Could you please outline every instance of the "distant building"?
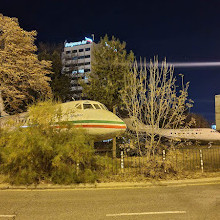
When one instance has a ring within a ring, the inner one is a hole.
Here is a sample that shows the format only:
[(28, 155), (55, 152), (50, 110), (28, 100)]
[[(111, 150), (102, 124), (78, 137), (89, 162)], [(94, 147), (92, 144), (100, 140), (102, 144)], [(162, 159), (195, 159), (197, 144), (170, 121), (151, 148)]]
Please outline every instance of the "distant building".
[(216, 130), (220, 131), (220, 95), (216, 95), (215, 98), (215, 112), (216, 126)]
[(88, 80), (88, 75), (91, 71), (92, 50), (94, 43), (92, 39), (84, 37), (86, 39), (78, 42), (69, 42), (71, 43), (65, 42), (64, 45), (64, 49), (62, 55), (62, 74), (66, 74), (70, 75), (71, 79), (71, 85), (72, 85), (71, 89), (74, 93), (73, 97), (76, 101), (82, 98), (82, 88), (79, 83), (80, 79), (84, 80), (87, 84)]

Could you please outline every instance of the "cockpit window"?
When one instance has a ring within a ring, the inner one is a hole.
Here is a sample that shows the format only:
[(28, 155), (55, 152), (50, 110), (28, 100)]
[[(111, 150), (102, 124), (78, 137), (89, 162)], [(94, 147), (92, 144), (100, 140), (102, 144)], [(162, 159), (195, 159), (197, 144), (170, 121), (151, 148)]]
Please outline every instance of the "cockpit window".
[(101, 106), (104, 110), (108, 110), (105, 105), (101, 104)]
[(77, 104), (75, 107), (77, 108), (75, 109), (82, 109), (82, 108), (81, 104)]
[(96, 110), (97, 109), (101, 109), (101, 107), (97, 104), (93, 104)]
[(101, 109), (105, 110), (104, 106), (100, 104), (99, 107), (100, 105)]
[(104, 105), (100, 104), (101, 108), (105, 110)]
[(94, 109), (92, 105), (90, 104), (83, 104), (83, 109)]

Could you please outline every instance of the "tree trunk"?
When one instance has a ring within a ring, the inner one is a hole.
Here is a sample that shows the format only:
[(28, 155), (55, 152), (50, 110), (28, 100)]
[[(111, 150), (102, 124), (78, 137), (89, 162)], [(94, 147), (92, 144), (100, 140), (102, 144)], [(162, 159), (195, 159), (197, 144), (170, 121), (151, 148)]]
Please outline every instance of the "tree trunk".
[(4, 102), (3, 102), (1, 90), (0, 91), (0, 117), (3, 117), (8, 115), (4, 110)]

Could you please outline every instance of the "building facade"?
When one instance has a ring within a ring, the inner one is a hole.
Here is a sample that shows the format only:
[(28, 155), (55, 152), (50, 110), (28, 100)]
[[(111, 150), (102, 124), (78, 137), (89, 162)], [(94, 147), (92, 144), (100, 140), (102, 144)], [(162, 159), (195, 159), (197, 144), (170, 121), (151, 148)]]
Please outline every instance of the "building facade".
[(216, 130), (220, 131), (220, 95), (216, 95), (215, 98), (215, 114), (216, 126)]
[(62, 55), (62, 74), (67, 74), (70, 76), (71, 80), (71, 89), (73, 92), (73, 98), (76, 100), (82, 99), (82, 87), (78, 81), (82, 80), (87, 83), (88, 81), (88, 75), (91, 71), (92, 51), (94, 43), (92, 39), (88, 38), (84, 38), (86, 39), (78, 42), (69, 42), (71, 43), (65, 42), (64, 45), (64, 49)]

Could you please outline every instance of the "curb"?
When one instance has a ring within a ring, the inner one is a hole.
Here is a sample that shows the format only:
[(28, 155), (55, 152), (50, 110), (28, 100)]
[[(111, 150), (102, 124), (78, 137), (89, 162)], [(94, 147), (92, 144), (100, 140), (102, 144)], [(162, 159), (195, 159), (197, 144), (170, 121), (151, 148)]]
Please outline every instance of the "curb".
[(197, 185), (205, 185), (216, 184), (220, 184), (220, 177), (215, 177), (213, 178), (189, 179), (181, 180), (168, 180), (143, 182), (114, 182), (106, 183), (84, 184), (62, 185), (44, 184), (40, 184), (36, 186), (32, 185), (28, 186), (21, 185), (23, 186), (15, 186), (8, 184), (0, 184), (0, 189), (1, 191), (6, 190), (70, 190), (101, 189), (121, 189), (132, 188), (157, 187), (161, 186), (166, 187), (182, 186)]

